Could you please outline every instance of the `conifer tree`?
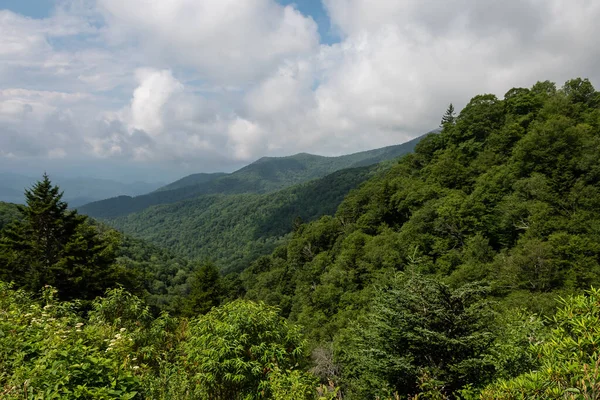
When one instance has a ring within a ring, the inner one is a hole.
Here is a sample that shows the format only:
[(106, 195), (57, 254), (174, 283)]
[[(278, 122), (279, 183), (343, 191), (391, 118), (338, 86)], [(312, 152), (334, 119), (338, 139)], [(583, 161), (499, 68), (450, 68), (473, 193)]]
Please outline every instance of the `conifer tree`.
[(221, 276), (216, 266), (210, 263), (206, 263), (198, 268), (194, 273), (191, 279), (190, 290), (189, 294), (181, 309), (183, 314), (191, 317), (207, 313), (214, 307), (219, 305), (222, 299), (223, 295), (222, 281)]
[(90, 299), (102, 294), (106, 288), (113, 286), (119, 281), (119, 274), (114, 264), (115, 256), (107, 241), (102, 238), (97, 229), (89, 223), (86, 217), (68, 209), (68, 204), (62, 200), (63, 194), (57, 186), (52, 185), (48, 175), (44, 174), (42, 180), (38, 182), (29, 190), (25, 191), (26, 205), (18, 207), (22, 217), (7, 227), (0, 238), (0, 279), (14, 282), (18, 286), (27, 290), (37, 291), (45, 285), (51, 285), (57, 288), (61, 297), (68, 299), (75, 298)]
[(452, 103), (450, 103), (445, 113), (442, 118), (440, 125), (440, 127), (444, 128), (443, 127), (448, 124), (454, 124), (455, 120), (455, 110)]

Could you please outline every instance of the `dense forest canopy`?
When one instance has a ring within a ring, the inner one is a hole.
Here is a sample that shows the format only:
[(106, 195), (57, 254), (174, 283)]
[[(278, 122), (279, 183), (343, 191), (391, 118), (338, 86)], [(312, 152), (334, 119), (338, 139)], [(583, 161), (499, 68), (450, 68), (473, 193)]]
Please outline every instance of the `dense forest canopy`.
[(247, 267), (258, 257), (269, 254), (279, 245), (283, 244), (295, 224), (311, 221), (333, 213), (349, 191), (389, 166), (389, 164), (345, 169), (319, 179), (268, 194), (206, 195), (172, 204), (151, 207), (143, 211), (122, 217), (103, 219), (106, 223), (129, 235), (146, 240), (167, 249), (180, 256), (212, 261), (224, 272), (239, 272)]
[(0, 231), (9, 223), (19, 218), (19, 213), (17, 205), (10, 203), (0, 202)]
[[(0, 294), (0, 394), (9, 399), (29, 397), (193, 399), (593, 399), (600, 391), (600, 359), (598, 354), (600, 299), (600, 221), (600, 95), (586, 79), (572, 79), (561, 88), (548, 81), (508, 91), (502, 100), (491, 94), (476, 95), (457, 116), (450, 106), (442, 118), (442, 132), (422, 139), (412, 153), (374, 174), (346, 196), (334, 213), (308, 223), (297, 222), (270, 255), (259, 257), (240, 274), (221, 275), (215, 264), (190, 262), (118, 233), (67, 210), (59, 192), (46, 178), (28, 193), (28, 204), (18, 210), (20, 215), (2, 230), (0, 253), (2, 280)], [(339, 197), (318, 197), (324, 203), (314, 209), (329, 210)], [(260, 227), (281, 233), (278, 218)], [(109, 279), (95, 280), (99, 271), (109, 271)], [(195, 212), (190, 201), (180, 216)], [(92, 300), (101, 284), (106, 293)], [(86, 259), (76, 256), (87, 245)], [(93, 290), (82, 283), (94, 278)], [(255, 215), (241, 210), (255, 224)], [(115, 287), (121, 284), (138, 295)]]

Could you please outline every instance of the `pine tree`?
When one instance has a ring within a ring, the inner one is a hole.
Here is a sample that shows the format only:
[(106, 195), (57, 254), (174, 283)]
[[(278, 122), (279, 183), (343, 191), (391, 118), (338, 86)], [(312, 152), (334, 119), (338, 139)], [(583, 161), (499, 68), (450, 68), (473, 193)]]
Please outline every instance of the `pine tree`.
[(119, 281), (119, 274), (114, 262), (115, 256), (107, 241), (102, 238), (96, 228), (89, 223), (86, 217), (68, 209), (68, 204), (62, 200), (63, 194), (57, 186), (52, 185), (48, 175), (44, 173), (42, 181), (37, 182), (31, 189), (25, 191), (26, 205), (18, 207), (22, 217), (5, 229), (0, 240), (0, 280), (14, 281), (17, 286), (32, 291), (37, 291), (45, 285), (51, 285), (57, 288), (61, 297), (68, 299), (75, 298), (90, 299), (102, 294), (106, 288), (113, 286)]
[(191, 317), (207, 313), (214, 307), (219, 305), (222, 299), (223, 295), (222, 281), (221, 276), (217, 268), (212, 263), (208, 263), (201, 266), (194, 272), (190, 285), (190, 291), (187, 298), (184, 303), (182, 309), (183, 314)]
[(440, 126), (442, 128), (448, 124), (454, 124), (455, 120), (455, 111), (452, 103), (450, 103), (443, 117), (442, 118)]

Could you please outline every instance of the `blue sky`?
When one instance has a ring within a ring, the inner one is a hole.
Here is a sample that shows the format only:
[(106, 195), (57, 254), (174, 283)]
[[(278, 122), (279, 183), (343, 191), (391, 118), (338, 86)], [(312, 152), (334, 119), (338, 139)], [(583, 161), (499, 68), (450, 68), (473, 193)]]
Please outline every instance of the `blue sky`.
[(330, 44), (338, 41), (339, 37), (332, 32), (329, 18), (321, 0), (279, 0), (279, 3), (284, 5), (293, 4), (301, 12), (306, 15), (310, 15), (318, 25), (322, 44), (323, 43)]
[(44, 18), (49, 16), (55, 6), (55, 0), (0, 0), (0, 8), (8, 9), (14, 12), (34, 18)]
[[(286, 5), (293, 4), (301, 12), (306, 15), (310, 15), (318, 25), (322, 43), (330, 44), (338, 41), (339, 37), (331, 31), (329, 18), (321, 0), (278, 0), (279, 4)], [(56, 0), (0, 0), (0, 9), (4, 8), (23, 15), (34, 18), (44, 18), (50, 16), (56, 4)]]

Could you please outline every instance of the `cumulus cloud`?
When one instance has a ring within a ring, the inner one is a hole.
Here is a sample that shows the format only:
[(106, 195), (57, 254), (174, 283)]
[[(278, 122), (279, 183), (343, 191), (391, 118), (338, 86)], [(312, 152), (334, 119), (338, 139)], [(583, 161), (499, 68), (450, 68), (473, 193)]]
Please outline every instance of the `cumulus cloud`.
[(134, 39), (158, 63), (164, 64), (174, 62), (191, 66), (204, 78), (228, 84), (242, 83), (265, 75), (283, 59), (312, 52), (318, 45), (317, 25), (311, 18), (303, 15), (291, 6), (282, 6), (272, 0), (207, 0), (203, 1), (189, 0), (174, 0), (159, 2), (149, 2), (145, 0), (98, 0), (99, 5), (104, 12), (111, 30), (112, 39), (120, 41)]
[(283, 6), (272, 0), (148, 1), (142, 0), (62, 0), (55, 13), (45, 19), (31, 19), (0, 9), (0, 157), (70, 158), (75, 154), (101, 158), (180, 165), (208, 169), (239, 165), (265, 155), (285, 155), (303, 151), (333, 155), (404, 142), (435, 127), (449, 102), (460, 108), (475, 94), (490, 92), (500, 96), (513, 86), (530, 86), (538, 80), (550, 79), (560, 84), (571, 77), (583, 76), (600, 85), (600, 50), (593, 38), (600, 36), (600, 3), (586, 0), (509, 0), (502, 2), (487, 0), (404, 0), (323, 0), (333, 27), (339, 34), (339, 43), (320, 44), (315, 21), (292, 6)]
[(160, 71), (145, 69), (141, 69), (136, 72), (136, 78), (140, 85), (134, 90), (131, 106), (131, 113), (132, 123), (135, 128), (143, 130), (151, 134), (158, 134), (163, 128), (163, 109), (165, 105), (174, 94), (183, 90), (183, 85), (174, 78), (171, 71), (166, 70)]
[[(38, 156), (57, 155), (56, 149), (65, 146), (76, 148), (82, 144), (80, 134), (73, 130), (74, 126), (71, 121), (72, 113), (72, 107), (77, 106), (80, 102), (90, 97), (84, 93), (67, 93), (29, 90), (25, 89), (5, 89), (0, 91), (0, 147), (13, 156), (25, 156), (34, 155)], [(81, 109), (82, 115), (86, 112)]]

